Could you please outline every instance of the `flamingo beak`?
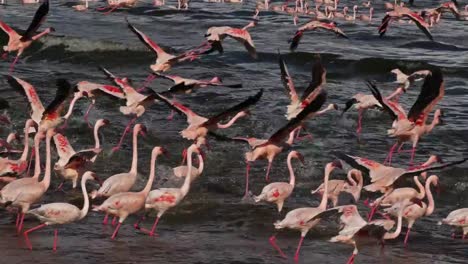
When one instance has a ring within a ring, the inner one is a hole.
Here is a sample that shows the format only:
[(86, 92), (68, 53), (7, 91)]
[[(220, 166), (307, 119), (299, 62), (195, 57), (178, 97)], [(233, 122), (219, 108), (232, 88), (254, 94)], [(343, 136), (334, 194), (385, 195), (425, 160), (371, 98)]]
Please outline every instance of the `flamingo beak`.
[(304, 166), (305, 164), (305, 160), (303, 155), (299, 153), (298, 152), (297, 157)]
[(103, 182), (97, 175), (96, 173), (92, 173), (91, 175), (94, 179), (95, 180), (99, 183), (100, 186), (102, 186)]
[(103, 119), (102, 121), (104, 125), (109, 125), (110, 123), (111, 122), (107, 119)]
[(332, 166), (337, 167), (335, 168), (343, 169), (342, 164), (340, 160), (334, 160), (332, 164)]
[(410, 201), (415, 204), (416, 204), (420, 207), (423, 207), (422, 200), (415, 198), (413, 199), (410, 200)]
[(170, 156), (169, 152), (164, 148), (161, 147), (161, 153), (167, 158), (171, 157)]
[(147, 130), (146, 126), (142, 125), (141, 126), (140, 135), (144, 136), (145, 138), (147, 134)]

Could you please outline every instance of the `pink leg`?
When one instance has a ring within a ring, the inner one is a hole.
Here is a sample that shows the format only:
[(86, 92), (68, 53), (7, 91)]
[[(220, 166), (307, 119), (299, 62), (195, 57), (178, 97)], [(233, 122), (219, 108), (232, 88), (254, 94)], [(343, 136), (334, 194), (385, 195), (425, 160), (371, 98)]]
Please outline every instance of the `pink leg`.
[(173, 111), (172, 109), (171, 112), (167, 117), (166, 119), (170, 121), (172, 121), (174, 117), (175, 113), (174, 109)]
[(101, 11), (106, 10), (112, 8), (109, 6), (104, 7), (96, 8), (97, 11)]
[(391, 148), (384, 162), (384, 164), (389, 165), (391, 165), (392, 161), (392, 157), (393, 153), (394, 152), (396, 147), (398, 146), (398, 142), (396, 142)]
[(246, 169), (246, 176), (245, 193), (243, 198), (244, 200), (248, 198), (249, 194), (249, 176), (250, 168), (250, 164), (247, 160), (246, 164), (247, 162)]
[(1, 57), (2, 59), (7, 60), (8, 58), (8, 52), (3, 52), (5, 53), (2, 53)]
[(53, 251), (55, 252), (57, 249), (58, 235), (58, 231), (56, 228), (54, 231), (54, 236)]
[(348, 259), (347, 264), (353, 264), (354, 262), (355, 256), (357, 255), (353, 254), (352, 254), (350, 258)]
[(16, 227), (17, 229), (19, 224), (20, 218), (20, 213), (18, 210), (16, 220)]
[(270, 169), (271, 171), (272, 162), (269, 161), (268, 164), (266, 175), (265, 180), (266, 178), (266, 182), (269, 182), (270, 178), (269, 180)]
[(57, 188), (56, 191), (61, 191), (64, 184), (64, 182), (63, 180)]
[(21, 232), (23, 228), (23, 224), (25, 215), (25, 213), (21, 213), (21, 216), (19, 224), (17, 231), (19, 233)]
[(300, 249), (304, 239), (304, 236), (301, 236), (296, 252), (294, 258), (295, 262), (298, 262), (299, 258)]
[(416, 145), (414, 145), (412, 149), (410, 161), (410, 167), (414, 166), (413, 165), (414, 158), (416, 149)]
[(119, 5), (115, 5), (117, 6), (112, 6), (109, 11), (105, 12), (104, 15), (108, 15), (109, 14), (119, 7)]
[(132, 119), (131, 119), (127, 125), (125, 129), (117, 146), (112, 149), (113, 152), (118, 151), (120, 148), (125, 136), (129, 131), (132, 124), (136, 121), (136, 117)]
[(17, 55), (14, 60), (12, 64), (10, 66), (9, 73), (12, 74), (14, 70), (14, 67), (17, 62), (19, 58), (19, 55)]
[(284, 254), (284, 253), (276, 243), (276, 236), (274, 235), (269, 238), (269, 241), (273, 248), (276, 249), (281, 256), (281, 257), (286, 258), (288, 257)]
[(145, 220), (146, 216), (145, 218), (145, 214), (143, 214), (137, 221), (134, 225), (135, 230), (136, 229), (140, 229), (140, 226), (139, 226), (141, 222)]
[(183, 159), (181, 163), (181, 165), (184, 165), (187, 157), (187, 149), (184, 149), (182, 155)]
[(405, 142), (401, 143), (397, 151), (397, 153), (403, 152), (402, 147), (403, 149), (404, 143)]
[(42, 228), (46, 226), (46, 224), (42, 224), (40, 225), (39, 225), (30, 229), (25, 231), (24, 233), (25, 241), (29, 249), (32, 250), (32, 246), (29, 240), (28, 234), (32, 232)]
[(362, 129), (362, 121), (363, 111), (364, 110), (360, 109), (358, 111), (358, 126), (356, 131), (357, 133), (359, 139)]
[(116, 227), (112, 236), (111, 239), (114, 240), (117, 235), (121, 225), (120, 221), (117, 225), (117, 227)]
[(412, 228), (408, 228), (407, 233), (406, 231), (406, 235), (404, 241), (404, 245), (406, 248), (407, 244), (407, 243), (411, 229)]
[(111, 226), (115, 226), (117, 221), (117, 217), (115, 216), (114, 216), (111, 224), (113, 225)]
[(156, 76), (153, 74), (149, 74), (151, 75), (148, 75), (143, 84), (138, 90), (137, 88), (137, 92), (141, 92), (145, 90), (148, 85), (154, 80), (156, 79)]
[(94, 104), (92, 103), (90, 103), (89, 107), (88, 107), (86, 112), (84, 116), (84, 119), (86, 123), (87, 123), (90, 128), (93, 128), (93, 125), (92, 127), (88, 120), (88, 117), (91, 110), (94, 106)]
[(35, 151), (32, 151), (30, 155), (30, 159), (29, 162), (26, 176), (29, 177), (30, 175), (30, 169), (32, 165), (32, 161), (35, 156)]
[(104, 218), (102, 223), (103, 225), (107, 225), (108, 223), (108, 216), (110, 215), (106, 214)]
[(371, 212), (370, 212), (368, 217), (368, 221), (371, 221), (377, 209), (377, 206), (372, 206), (371, 208)]
[(150, 236), (155, 236), (155, 233), (154, 233), (156, 229), (157, 225), (159, 221), (159, 217), (156, 218), (151, 230), (146, 229), (139, 226), (139, 225), (135, 228), (138, 229), (144, 233), (149, 235)]

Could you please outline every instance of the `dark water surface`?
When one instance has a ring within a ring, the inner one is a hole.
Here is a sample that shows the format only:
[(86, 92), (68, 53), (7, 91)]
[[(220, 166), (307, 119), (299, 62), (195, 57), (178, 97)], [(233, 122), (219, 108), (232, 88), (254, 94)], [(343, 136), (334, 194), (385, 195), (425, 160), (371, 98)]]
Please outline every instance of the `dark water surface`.
[[(319, 52), (327, 70), (328, 102), (342, 105), (356, 92), (367, 92), (364, 79), (376, 79), (385, 94), (395, 88), (389, 71), (397, 67), (410, 72), (432, 64), (442, 67), (446, 83), (446, 96), (439, 106), (445, 111), (444, 123), (421, 141), (416, 158), (422, 162), (431, 154), (440, 154), (447, 161), (467, 156), (468, 130), (468, 51), (467, 22), (456, 21), (449, 15), (431, 30), (436, 42), (429, 42), (416, 26), (410, 24), (392, 25), (384, 39), (377, 38), (377, 24), (339, 22), (350, 40), (339, 39), (328, 33), (306, 33), (296, 53), (289, 53), (287, 40), (296, 31), (290, 16), (262, 11), (259, 25), (250, 30), (259, 54), (259, 60), (252, 60), (238, 42), (227, 38), (223, 55), (210, 55), (194, 62), (176, 66), (170, 73), (198, 79), (220, 76), (227, 83), (243, 82), (244, 87), (239, 89), (211, 88), (178, 98), (202, 115), (214, 114), (263, 88), (265, 92), (260, 102), (252, 111), (252, 116), (223, 133), (231, 135), (267, 137), (286, 122), (283, 116), (288, 102), (280, 82), (276, 53), (279, 48), (283, 52), (298, 87), (304, 87), (309, 80), (312, 57)], [(92, 212), (83, 221), (59, 228), (59, 251), (52, 254), (53, 229), (45, 229), (30, 235), (34, 252), (26, 250), (23, 240), (14, 233), (14, 218), (2, 210), (0, 221), (0, 235), (1, 263), (95, 263), (102, 260), (108, 263), (290, 263), (300, 235), (295, 231), (281, 231), (277, 242), (291, 258), (287, 261), (280, 259), (268, 243), (268, 237), (274, 232), (272, 223), (278, 219), (274, 205), (255, 205), (239, 203), (243, 194), (245, 165), (243, 155), (248, 147), (236, 143), (211, 141), (212, 150), (208, 152), (205, 171), (181, 205), (168, 212), (159, 223), (159, 237), (152, 238), (136, 233), (131, 225), (137, 217), (130, 217), (122, 228), (116, 241), (109, 240), (113, 228), (101, 226), (102, 215)], [(101, 83), (108, 82), (96, 66), (102, 65), (118, 75), (130, 77), (138, 86), (145, 78), (155, 57), (127, 28), (124, 17), (164, 47), (180, 52), (200, 44), (207, 28), (214, 25), (244, 26), (250, 21), (254, 7), (253, 2), (236, 5), (193, 2), (189, 11), (177, 11), (166, 7), (154, 9), (149, 2), (141, 2), (134, 10), (118, 11), (106, 17), (93, 9), (80, 14), (69, 7), (74, 3), (52, 1), (50, 14), (44, 26), (53, 26), (58, 31), (34, 44), (16, 66), (15, 75), (32, 83), (43, 101), (48, 102), (55, 96), (55, 78), (64, 77), (73, 82), (84, 80)], [(293, 147), (306, 156), (306, 166), (296, 168), (297, 187), (285, 206), (284, 212), (300, 207), (317, 205), (319, 201), (308, 192), (321, 183), (325, 164), (333, 159), (330, 151), (339, 150), (382, 161), (393, 141), (385, 135), (391, 123), (387, 115), (374, 111), (365, 113), (362, 142), (357, 144), (355, 132), (357, 113), (352, 111), (343, 117), (332, 113), (307, 122), (315, 140), (299, 142)], [(409, 247), (404, 249), (402, 237), (388, 242), (383, 252), (377, 244), (361, 248), (357, 263), (468, 263), (467, 242), (450, 239), (450, 228), (435, 224), (453, 209), (468, 206), (467, 183), (468, 166), (463, 165), (439, 173), (444, 190), (436, 199), (436, 209), (433, 215), (417, 222), (410, 237)], [(186, 126), (185, 117), (177, 117), (171, 122), (166, 120), (168, 109), (160, 104), (153, 107), (139, 120), (149, 128), (149, 136), (139, 141), (139, 178), (135, 191), (143, 187), (149, 172), (149, 158), (152, 147), (158, 145), (166, 147), (172, 156), (159, 162), (156, 187), (162, 177), (170, 178), (171, 168), (179, 165), (181, 150), (191, 144), (179, 137), (178, 132)], [(102, 130), (105, 152), (98, 159), (94, 170), (103, 178), (130, 169), (131, 145), (128, 136), (123, 151), (111, 155), (111, 147), (115, 145), (128, 119), (118, 112), (119, 103), (106, 97), (100, 97), (89, 119), (108, 118), (112, 124)], [(308, 234), (301, 253), (301, 263), (345, 263), (353, 247), (326, 242), (337, 233), (336, 223), (323, 222)], [(87, 148), (93, 144), (92, 134), (82, 118), (88, 102), (81, 100), (66, 132), (76, 150)], [(17, 1), (8, 1), (8, 5), (0, 7), (0, 19), (18, 29), (25, 29), (38, 5), (21, 6)], [(11, 89), (4, 79), (0, 79), (0, 97), (8, 99), (14, 107), (7, 111), (14, 121), (13, 129), (21, 130), (28, 113), (25, 99)], [(264, 186), (264, 161), (258, 161), (252, 169), (251, 190), (258, 194)], [(53, 176), (53, 183), (43, 202), (71, 200), (80, 196), (80, 191), (64, 193), (52, 191), (60, 180)], [(272, 170), (273, 181), (288, 180), (284, 153), (277, 158)], [(419, 92), (420, 82), (400, 99), (408, 110)], [(151, 86), (155, 91), (164, 91), (171, 83), (157, 79)], [(417, 0), (417, 8), (431, 7), (442, 2)], [(383, 2), (379, 0), (375, 5), (377, 21), (383, 17)], [(408, 166), (409, 154), (401, 154), (395, 161), (402, 166)], [(1, 61), (0, 73), (7, 74), (9, 62)], [(0, 128), (0, 137), (5, 137), (11, 128)], [(344, 178), (344, 172), (337, 170), (332, 178)], [(26, 221), (27, 228), (36, 225), (37, 220)], [(7, 38), (2, 33), (0, 43), (5, 46)], [(169, 179), (165, 186), (178, 184)], [(89, 3), (93, 8), (105, 3)], [(307, 21), (307, 17), (300, 17), (301, 24)], [(355, 1), (343, 1), (351, 7)], [(152, 219), (143, 224), (150, 227)]]

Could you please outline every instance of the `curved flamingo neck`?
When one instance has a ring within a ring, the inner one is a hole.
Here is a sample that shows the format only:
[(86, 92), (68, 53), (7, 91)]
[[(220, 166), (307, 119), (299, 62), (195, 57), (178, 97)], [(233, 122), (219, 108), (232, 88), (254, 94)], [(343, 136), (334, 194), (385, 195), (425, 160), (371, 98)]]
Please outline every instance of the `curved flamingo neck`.
[(39, 175), (41, 174), (40, 157), (40, 144), (41, 140), (39, 134), (37, 133), (34, 139), (35, 157), (35, 161), (34, 174), (32, 178), (38, 179)]
[(295, 176), (294, 171), (292, 165), (292, 155), (288, 155), (287, 164), (289, 172), (290, 179), (289, 184), (294, 187), (295, 185)]
[(433, 175), (431, 176), (430, 176), (426, 182), (425, 186), (426, 190), (426, 193), (428, 201), (428, 206), (426, 210), (425, 215), (428, 216), (432, 214), (435, 208), (435, 204), (433, 196), (430, 188), (431, 184), (432, 184), (437, 181), (437, 176)]
[(183, 198), (184, 197), (187, 195), (187, 194), (190, 188), (191, 179), (192, 169), (192, 159), (193, 147), (189, 147), (187, 153), (187, 172), (186, 177), (182, 186), (180, 190)]
[(328, 163), (325, 169), (324, 184), (324, 191), (321, 202), (319, 206), (320, 209), (322, 210), (326, 210), (327, 206), (328, 196), (328, 184), (329, 176), (331, 172), (334, 168), (329, 164)]
[(77, 100), (81, 98), (83, 95), (80, 93), (76, 93), (79, 95), (75, 95), (70, 103), (69, 107), (67, 112), (63, 118), (67, 120), (68, 120), (72, 113), (74, 108), (74, 106)]
[(393, 232), (389, 232), (385, 233), (383, 238), (384, 240), (389, 239), (394, 239), (398, 237), (400, 235), (402, 227), (402, 213), (403, 209), (401, 209), (398, 216), (398, 221), (396, 230)]
[(228, 128), (234, 124), (237, 120), (245, 115), (243, 112), (240, 112), (236, 114), (230, 121), (225, 124), (217, 123), (217, 127), (223, 129)]
[(152, 156), (150, 164), (150, 173), (149, 178), (145, 187), (144, 188), (144, 189), (140, 192), (146, 196), (150, 191), (155, 177), (155, 173), (156, 161), (158, 156), (158, 152), (156, 152), (152, 154)]
[(50, 149), (51, 143), (51, 137), (48, 132), (48, 134), (46, 137), (46, 161), (45, 174), (43, 179), (41, 182), (41, 183), (46, 191), (48, 189), (50, 185), (51, 173), (51, 147)]
[(20, 158), (21, 161), (26, 161), (28, 156), (29, 150), (29, 131), (31, 126), (29, 124), (25, 127), (24, 136), (24, 143), (23, 152)]
[(352, 170), (350, 170), (347, 175), (347, 179), (350, 183), (353, 186), (357, 186), (358, 183), (356, 182), (354, 178), (354, 173), (356, 173)]
[(86, 183), (90, 178), (87, 174), (86, 176), (82, 178), (81, 185), (82, 192), (84, 201), (83, 207), (80, 212), (80, 216), (79, 219), (83, 219), (87, 214), (89, 209), (89, 195), (87, 194)]
[(138, 156), (138, 148), (137, 150), (138, 142), (138, 131), (134, 131), (133, 136), (133, 152), (132, 163), (130, 173), (137, 174)]
[(414, 179), (414, 183), (415, 182), (419, 189), (419, 190), (418, 194), (416, 198), (421, 199), (423, 199), (425, 196), (425, 188), (420, 182), (417, 175), (416, 177), (415, 175)]
[(46, 29), (42, 32), (32, 37), (33, 42), (34, 41), (50, 33), (52, 31), (50, 30), (52, 29), (48, 28)]

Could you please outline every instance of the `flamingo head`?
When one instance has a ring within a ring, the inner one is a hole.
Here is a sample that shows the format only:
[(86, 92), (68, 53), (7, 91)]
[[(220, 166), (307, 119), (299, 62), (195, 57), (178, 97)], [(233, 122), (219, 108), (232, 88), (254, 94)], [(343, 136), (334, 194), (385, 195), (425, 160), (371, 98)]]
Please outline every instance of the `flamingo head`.
[(353, 11), (357, 11), (358, 7), (359, 6), (355, 5), (353, 7)]
[(146, 126), (145, 126), (141, 124), (136, 124), (134, 128), (134, 133), (138, 133), (143, 136), (146, 136), (147, 132), (147, 130)]
[(221, 78), (216, 76), (217, 77), (213, 77), (210, 81), (211, 84), (222, 84), (222, 80)]
[(327, 164), (327, 166), (329, 166), (334, 169), (334, 168), (338, 168), (340, 169), (344, 168), (342, 166), (342, 164), (340, 160), (334, 160), (334, 161)]
[(10, 133), (8, 136), (6, 141), (9, 142), (15, 141), (20, 142), (21, 138), (20, 134), (16, 133)]
[(300, 153), (297, 151), (291, 151), (290, 154), (292, 157), (297, 159), (303, 164), (305, 164), (304, 156)]
[(107, 119), (100, 119), (96, 122), (96, 126), (100, 127), (109, 125), (110, 123), (111, 122)]
[(374, 8), (372, 6), (369, 11), (371, 15), (372, 14), (374, 13)]

